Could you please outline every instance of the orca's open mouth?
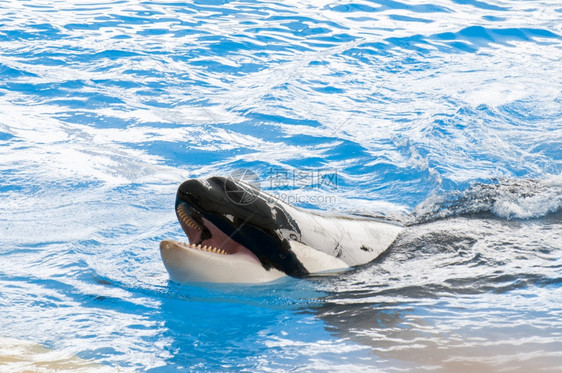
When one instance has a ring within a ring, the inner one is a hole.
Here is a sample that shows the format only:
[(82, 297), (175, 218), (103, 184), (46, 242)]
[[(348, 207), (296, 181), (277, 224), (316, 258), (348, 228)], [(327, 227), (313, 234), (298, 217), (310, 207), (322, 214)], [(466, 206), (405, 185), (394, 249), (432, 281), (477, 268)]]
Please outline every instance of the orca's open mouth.
[(160, 244), (160, 251), (165, 266), (169, 273), (172, 280), (179, 282), (252, 283), (274, 281), (285, 274), (273, 268), (266, 269), (263, 263), (255, 253), (231, 237), (248, 228), (244, 221), (240, 224), (230, 214), (226, 217), (211, 213), (201, 211), (189, 204), (179, 200), (176, 204), (176, 214), (182, 228), (189, 239), (189, 243), (185, 243), (171, 240), (163, 240)]
[(187, 249), (196, 250), (223, 255), (234, 255), (238, 254), (252, 256), (259, 264), (259, 260), (249, 249), (235, 241), (209, 220), (203, 216), (200, 212), (185, 203), (179, 203), (176, 207), (176, 214), (182, 228), (189, 239), (189, 243), (177, 242)]
[[(281, 274), (299, 277), (309, 275), (308, 271), (291, 248), (291, 240), (297, 240), (300, 233), (298, 226), (287, 213), (282, 204), (272, 204), (269, 199), (259, 191), (252, 189), (256, 198), (249, 202), (240, 202), (236, 198), (241, 190), (249, 190), (251, 187), (241, 182), (219, 177), (215, 177), (204, 180), (190, 179), (181, 184), (176, 195), (175, 208), (178, 220), (189, 240), (189, 244), (168, 240), (161, 241), (161, 254), (168, 271), (175, 273), (170, 277), (186, 279), (197, 278), (206, 280), (217, 275), (218, 271), (226, 271), (240, 273), (238, 277), (247, 280), (253, 276), (262, 280), (276, 278)], [(293, 236), (287, 237), (283, 236), (283, 232), (291, 232)], [(188, 277), (188, 272), (198, 272)]]

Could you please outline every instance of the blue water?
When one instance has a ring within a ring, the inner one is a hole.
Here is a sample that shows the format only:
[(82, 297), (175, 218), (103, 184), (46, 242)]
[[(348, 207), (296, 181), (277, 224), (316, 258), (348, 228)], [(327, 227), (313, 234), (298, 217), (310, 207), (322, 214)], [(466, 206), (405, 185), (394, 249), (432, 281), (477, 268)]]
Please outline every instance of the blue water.
[[(557, 371), (562, 362), (562, 7), (553, 1), (314, 1), (68, 1), (11, 1), (0, 2), (0, 337), (30, 341), (66, 355), (75, 355), (110, 367), (140, 371), (478, 371)], [(387, 216), (408, 226), (386, 254), (369, 265), (339, 275), (298, 280), (290, 278), (258, 286), (180, 285), (170, 282), (157, 250), (160, 239), (185, 239), (172, 211), (177, 186), (187, 178), (230, 174), (243, 168), (257, 173), (263, 188), (303, 207)], [(20, 371), (0, 358), (0, 370)], [(337, 176), (323, 184), (318, 175)]]

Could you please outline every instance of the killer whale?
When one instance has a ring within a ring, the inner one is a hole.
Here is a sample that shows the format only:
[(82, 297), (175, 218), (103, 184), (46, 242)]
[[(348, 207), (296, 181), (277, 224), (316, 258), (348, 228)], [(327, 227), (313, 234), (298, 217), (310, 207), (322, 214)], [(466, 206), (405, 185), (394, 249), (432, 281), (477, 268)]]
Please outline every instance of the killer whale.
[(272, 281), (284, 276), (302, 277), (316, 273), (341, 270), (372, 261), (388, 248), (403, 228), (398, 224), (367, 217), (324, 214), (292, 206), (243, 181), (218, 176), (205, 179), (190, 179), (180, 185), (176, 194), (175, 209), (178, 220), (190, 243), (164, 239), (160, 244), (161, 257), (172, 281), (182, 282), (256, 283)]

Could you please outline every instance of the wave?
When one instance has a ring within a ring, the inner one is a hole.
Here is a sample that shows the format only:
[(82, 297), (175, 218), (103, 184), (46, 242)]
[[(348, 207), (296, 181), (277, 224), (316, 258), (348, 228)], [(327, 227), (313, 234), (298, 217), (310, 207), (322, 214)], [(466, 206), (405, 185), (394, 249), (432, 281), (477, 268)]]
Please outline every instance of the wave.
[(493, 180), (489, 183), (480, 183), (474, 184), (462, 191), (457, 191), (445, 194), (431, 196), (415, 208), (409, 225), (418, 224), (460, 215), (482, 215), (489, 214), (502, 219), (529, 219), (542, 218), (562, 211), (562, 174), (541, 180), (529, 179), (501, 179)]

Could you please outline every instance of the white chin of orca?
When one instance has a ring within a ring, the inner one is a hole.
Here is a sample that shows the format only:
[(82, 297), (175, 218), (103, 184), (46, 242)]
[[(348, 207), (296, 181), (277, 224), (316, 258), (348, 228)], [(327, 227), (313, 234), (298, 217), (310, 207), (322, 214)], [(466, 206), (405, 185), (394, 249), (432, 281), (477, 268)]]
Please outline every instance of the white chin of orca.
[(287, 275), (273, 268), (266, 270), (255, 256), (245, 253), (229, 254), (221, 250), (213, 251), (209, 248), (194, 245), (170, 240), (165, 240), (160, 243), (161, 256), (172, 281), (183, 283), (192, 282), (235, 283), (260, 283), (273, 281)]

